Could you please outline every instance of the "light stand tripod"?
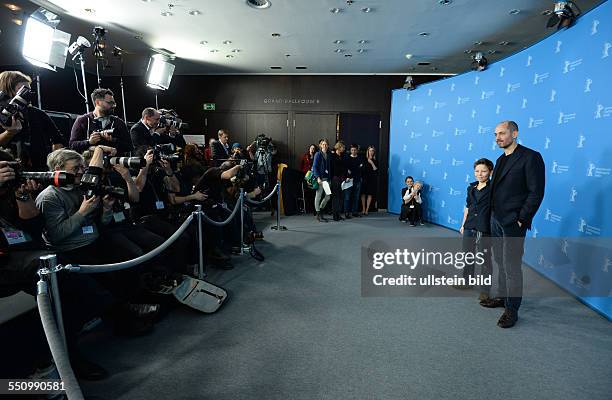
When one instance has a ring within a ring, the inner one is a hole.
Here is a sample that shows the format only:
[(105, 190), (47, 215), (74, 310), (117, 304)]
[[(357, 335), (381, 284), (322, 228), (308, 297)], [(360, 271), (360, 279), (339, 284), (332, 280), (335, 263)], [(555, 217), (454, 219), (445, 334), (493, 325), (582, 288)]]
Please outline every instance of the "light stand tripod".
[(113, 50), (113, 56), (118, 57), (120, 61), (120, 81), (121, 95), (124, 120), (127, 124), (127, 115), (125, 101), (124, 83), (123, 79), (124, 65), (123, 55), (123, 51), (120, 47), (115, 46)]

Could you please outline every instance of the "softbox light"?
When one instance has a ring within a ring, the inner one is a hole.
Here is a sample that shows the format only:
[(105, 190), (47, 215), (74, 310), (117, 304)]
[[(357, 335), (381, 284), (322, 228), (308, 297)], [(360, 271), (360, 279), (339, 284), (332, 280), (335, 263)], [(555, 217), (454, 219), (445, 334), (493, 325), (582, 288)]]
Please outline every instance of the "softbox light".
[(44, 9), (40, 8), (28, 18), (26, 26), (22, 50), (22, 54), (27, 61), (37, 66), (55, 71), (57, 67), (64, 68), (71, 35), (55, 28), (59, 21), (56, 15)]
[(175, 65), (168, 62), (166, 57), (160, 54), (155, 54), (150, 58), (147, 70), (146, 81), (146, 85), (149, 87), (160, 90), (165, 90), (169, 88), (175, 67)]

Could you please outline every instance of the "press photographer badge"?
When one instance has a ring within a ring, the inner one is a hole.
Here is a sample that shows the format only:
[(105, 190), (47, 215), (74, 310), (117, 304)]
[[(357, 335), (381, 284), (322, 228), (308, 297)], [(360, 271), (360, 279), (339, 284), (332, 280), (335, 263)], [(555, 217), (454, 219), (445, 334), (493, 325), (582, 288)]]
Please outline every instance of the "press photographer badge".
[(1, 229), (6, 240), (9, 245), (14, 245), (27, 242), (29, 239), (23, 231), (19, 230), (1, 228)]
[(82, 232), (84, 235), (89, 234), (93, 234), (94, 232), (93, 226), (89, 225), (90, 226), (83, 226), (82, 228)]
[(155, 204), (156, 204), (156, 208), (157, 210), (161, 210), (164, 209), (164, 205), (163, 201), (158, 200)]

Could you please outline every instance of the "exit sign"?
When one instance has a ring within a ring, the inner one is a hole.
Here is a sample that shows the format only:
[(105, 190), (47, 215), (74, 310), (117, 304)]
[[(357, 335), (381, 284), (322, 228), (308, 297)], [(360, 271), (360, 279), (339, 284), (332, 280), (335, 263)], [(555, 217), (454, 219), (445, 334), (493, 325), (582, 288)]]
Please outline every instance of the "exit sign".
[(204, 103), (203, 106), (203, 110), (208, 111), (214, 111), (216, 108), (216, 104), (214, 103)]

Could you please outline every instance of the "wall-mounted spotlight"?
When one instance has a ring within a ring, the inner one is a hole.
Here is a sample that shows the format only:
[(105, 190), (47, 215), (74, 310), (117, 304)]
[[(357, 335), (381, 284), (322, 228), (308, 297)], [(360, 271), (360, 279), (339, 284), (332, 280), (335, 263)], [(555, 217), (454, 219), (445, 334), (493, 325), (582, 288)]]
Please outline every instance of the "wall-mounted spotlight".
[(577, 5), (572, 1), (560, 1), (555, 3), (554, 11), (550, 17), (546, 24), (547, 28), (557, 27), (557, 29), (560, 29), (568, 27), (573, 24), (573, 23), (577, 17), (581, 12)]
[(403, 87), (403, 88), (408, 90), (412, 90), (416, 89), (416, 85), (414, 82), (413, 76), (409, 75), (407, 75)]
[(168, 62), (168, 57), (161, 54), (154, 54), (150, 59), (147, 70), (146, 81), (146, 85), (154, 89), (165, 90), (169, 88), (175, 67), (175, 65)]
[(488, 60), (485, 58), (483, 53), (481, 52), (477, 52), (472, 58), (473, 60), (471, 64), (471, 66), (472, 70), (477, 71), (481, 71), (485, 70), (488, 64)]
[(56, 70), (56, 67), (64, 68), (66, 59), (67, 51), (71, 35), (56, 28), (60, 21), (57, 15), (43, 8), (39, 8), (27, 19), (22, 50), (22, 54), (26, 60), (36, 66), (52, 70)]
[(77, 56), (82, 55), (82, 54), (86, 49), (91, 47), (91, 43), (85, 38), (83, 36), (79, 36), (76, 41), (72, 43), (68, 49), (68, 51), (72, 56), (73, 61)]

